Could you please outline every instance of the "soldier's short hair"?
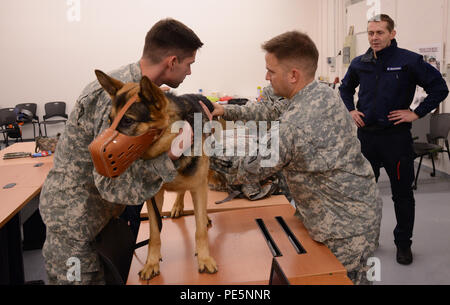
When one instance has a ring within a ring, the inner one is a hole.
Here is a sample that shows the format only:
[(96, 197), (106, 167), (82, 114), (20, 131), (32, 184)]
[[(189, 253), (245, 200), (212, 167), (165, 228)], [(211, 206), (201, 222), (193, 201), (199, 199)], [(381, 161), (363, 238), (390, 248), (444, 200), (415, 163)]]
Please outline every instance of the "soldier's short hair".
[(262, 45), (263, 50), (274, 55), (279, 60), (294, 60), (299, 62), (304, 72), (309, 76), (315, 77), (314, 76), (317, 69), (319, 54), (317, 47), (310, 37), (306, 34), (296, 31), (289, 31), (273, 38)]
[(389, 15), (383, 14), (379, 14), (369, 19), (368, 23), (373, 22), (383, 22), (381, 21), (387, 22), (387, 28), (390, 33), (394, 30), (395, 26), (395, 22), (394, 21)]
[(193, 55), (194, 52), (203, 46), (203, 44), (197, 35), (188, 27), (182, 23), (172, 18), (168, 18), (159, 21), (150, 29), (146, 36), (143, 54), (143, 58), (149, 59), (152, 63), (158, 63), (166, 57), (174, 55), (178, 57), (179, 60), (182, 60)]

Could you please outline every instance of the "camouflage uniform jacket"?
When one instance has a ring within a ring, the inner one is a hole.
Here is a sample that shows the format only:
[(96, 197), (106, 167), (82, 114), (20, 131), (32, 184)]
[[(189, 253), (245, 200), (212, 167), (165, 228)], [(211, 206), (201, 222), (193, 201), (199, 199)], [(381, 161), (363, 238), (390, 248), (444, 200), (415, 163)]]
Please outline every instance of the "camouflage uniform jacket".
[[(297, 207), (298, 216), (308, 230), (312, 238), (320, 242), (332, 239), (341, 239), (359, 235), (378, 230), (381, 218), (381, 203), (373, 172), (369, 163), (362, 155), (356, 133), (356, 126), (339, 96), (328, 87), (313, 81), (290, 99), (268, 101), (270, 94), (265, 97), (262, 105), (258, 107), (257, 103), (252, 103), (248, 106), (226, 106), (224, 119), (231, 120), (245, 119), (250, 120), (279, 120), (279, 161), (271, 167), (261, 167), (261, 161), (270, 157), (250, 156), (232, 159), (234, 171), (228, 175), (230, 183), (237, 184), (254, 182), (281, 170), (284, 175)], [(210, 158), (214, 169), (217, 160), (224, 157)], [(285, 107), (279, 106), (281, 102), (286, 103)]]
[(244, 106), (226, 106), (226, 111), (223, 117), (225, 119), (229, 119), (235, 121), (241, 120), (244, 121), (277, 121), (283, 112), (287, 110), (288, 104), (285, 99), (279, 96), (275, 95), (271, 86), (268, 86), (263, 89), (262, 95), (263, 99), (259, 102), (253, 101), (254, 102), (249, 102)]
[[(172, 181), (177, 174), (173, 163), (165, 153), (152, 160), (137, 160), (120, 176), (114, 179), (108, 178), (100, 175), (95, 171), (88, 148), (91, 141), (105, 129), (110, 126), (109, 119), (111, 108), (111, 100), (109, 96), (102, 88), (96, 80), (90, 84), (84, 89), (68, 119), (64, 132), (59, 140), (54, 158), (54, 166), (48, 175), (41, 192), (40, 201), (40, 210), (43, 220), (51, 232), (62, 234), (69, 238), (82, 241), (91, 241), (109, 221), (118, 204), (131, 205), (138, 205), (151, 198), (157, 193), (164, 182)], [(142, 76), (139, 63), (133, 63), (108, 74), (124, 82), (139, 82)]]

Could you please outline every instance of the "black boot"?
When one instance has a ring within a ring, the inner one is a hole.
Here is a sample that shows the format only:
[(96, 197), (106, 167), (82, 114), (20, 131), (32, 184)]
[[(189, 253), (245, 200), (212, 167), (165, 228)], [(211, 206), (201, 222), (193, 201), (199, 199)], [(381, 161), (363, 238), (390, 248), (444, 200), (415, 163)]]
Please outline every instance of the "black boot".
[(398, 263), (404, 265), (408, 265), (412, 263), (413, 259), (411, 248), (411, 246), (410, 245), (406, 245), (402, 246), (397, 245), (397, 250), (396, 259)]

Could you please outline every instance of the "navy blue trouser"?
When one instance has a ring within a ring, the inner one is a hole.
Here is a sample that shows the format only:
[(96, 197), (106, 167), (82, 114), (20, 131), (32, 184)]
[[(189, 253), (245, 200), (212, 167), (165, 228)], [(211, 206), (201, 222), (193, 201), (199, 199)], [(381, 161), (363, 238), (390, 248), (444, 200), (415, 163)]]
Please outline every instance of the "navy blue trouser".
[(371, 164), (377, 181), (380, 174), (380, 168), (384, 167), (389, 177), (394, 205), (397, 224), (394, 230), (394, 241), (396, 245), (404, 246), (412, 244), (411, 240), (413, 232), (415, 213), (415, 202), (412, 187), (414, 179), (414, 155), (412, 143), (413, 142), (410, 130), (405, 129), (401, 130), (379, 131), (374, 132), (358, 129), (358, 137), (361, 143), (361, 151)]

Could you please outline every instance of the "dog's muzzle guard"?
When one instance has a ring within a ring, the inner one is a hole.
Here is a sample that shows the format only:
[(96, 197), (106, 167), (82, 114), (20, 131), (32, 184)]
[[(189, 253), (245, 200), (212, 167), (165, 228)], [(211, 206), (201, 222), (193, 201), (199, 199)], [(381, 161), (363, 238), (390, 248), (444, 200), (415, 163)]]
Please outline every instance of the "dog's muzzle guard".
[(136, 136), (130, 136), (123, 134), (116, 130), (119, 123), (123, 116), (132, 104), (137, 101), (137, 96), (133, 96), (120, 111), (114, 120), (111, 126), (102, 132), (99, 136), (94, 139), (88, 147), (96, 170), (101, 175), (111, 178), (115, 178), (122, 174), (133, 162), (141, 157), (148, 148), (160, 135), (162, 131), (157, 129), (151, 129), (142, 135)]

